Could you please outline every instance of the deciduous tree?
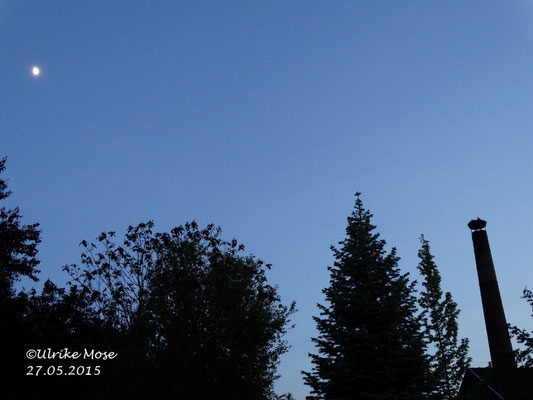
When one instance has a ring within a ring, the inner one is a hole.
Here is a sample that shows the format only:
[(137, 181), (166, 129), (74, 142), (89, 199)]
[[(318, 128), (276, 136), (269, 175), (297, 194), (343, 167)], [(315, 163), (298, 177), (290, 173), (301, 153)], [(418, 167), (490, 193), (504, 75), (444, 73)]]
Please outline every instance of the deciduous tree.
[[(511, 326), (509, 327), (511, 335), (521, 346), (520, 348), (515, 351), (516, 358), (517, 364), (521, 367), (533, 368), (533, 332), (528, 332), (527, 330), (519, 328), (516, 326)], [(526, 288), (523, 290), (523, 294), (522, 298), (526, 299), (532, 310), (532, 318), (533, 316), (533, 292)]]
[(212, 225), (200, 230), (195, 222), (176, 227), (168, 233), (154, 233), (152, 221), (128, 229), (123, 245), (116, 245), (113, 241), (114, 232), (104, 233), (98, 237), (99, 245), (82, 242), (85, 249), (82, 258), (82, 266), (71, 265), (65, 268), (77, 285), (94, 299), (93, 308), (103, 321), (122, 333), (122, 364), (124, 385), (131, 393), (126, 395), (156, 398), (197, 399), (276, 399), (273, 387), (280, 355), (287, 351), (288, 346), (283, 338), (295, 305), (283, 305), (275, 287), (268, 284), (265, 273), (270, 266), (252, 256), (241, 255), (244, 247), (235, 240), (226, 241), (221, 238), (221, 230)]
[[(24, 376), (26, 361), (23, 357), (35, 327), (28, 316), (29, 304), (29, 295), (21, 290), (15, 291), (15, 283), (24, 277), (37, 281), (38, 267), (39, 262), (36, 257), (38, 251), (37, 246), (40, 242), (40, 233), (38, 223), (27, 225), (22, 223), (22, 217), (18, 207), (12, 208), (1, 206), (0, 211), (0, 316), (3, 344), (0, 348), (0, 375), (5, 382), (2, 389), (9, 395), (14, 383)], [(8, 189), (7, 180), (0, 178), (0, 201), (4, 201), (11, 193)], [(6, 157), (0, 160), (0, 174), (5, 170)]]
[(458, 339), (458, 318), (460, 311), (453, 300), (450, 292), (443, 293), (441, 286), (441, 276), (430, 250), (430, 243), (422, 235), (420, 239), (421, 245), (418, 255), (420, 261), (417, 267), (423, 278), (422, 284), (424, 288), (420, 295), (419, 304), (423, 311), (423, 324), (425, 335), (430, 351), (430, 367), (434, 388), (429, 397), (440, 400), (455, 399), (462, 380), (471, 360), (468, 356), (468, 338)]
[[(0, 301), (4, 301), (14, 295), (14, 291), (13, 284), (25, 276), (37, 282), (36, 274), (40, 272), (36, 269), (39, 263), (36, 257), (38, 251), (37, 246), (40, 242), (40, 232), (37, 223), (26, 225), (21, 222), (22, 217), (18, 207), (11, 209), (2, 206), (0, 209)], [(0, 201), (6, 199), (11, 193), (7, 188), (7, 181), (0, 177)], [(6, 158), (0, 159), (0, 174), (5, 170)]]

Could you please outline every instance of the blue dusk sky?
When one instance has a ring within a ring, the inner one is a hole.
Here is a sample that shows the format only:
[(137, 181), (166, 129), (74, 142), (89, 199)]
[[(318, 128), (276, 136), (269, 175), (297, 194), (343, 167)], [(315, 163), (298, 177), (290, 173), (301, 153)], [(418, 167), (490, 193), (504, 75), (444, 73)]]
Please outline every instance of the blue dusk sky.
[[(451, 291), (461, 310), (460, 334), (470, 338), (473, 366), (486, 366), (489, 355), (468, 221), (478, 216), (488, 221), (487, 229), (508, 322), (532, 330), (530, 310), (520, 295), (525, 286), (533, 288), (531, 249), (533, 218), (533, 3), (526, 1), (160, 1), (30, 1), (0, 0), (0, 156), (8, 156), (6, 173), (13, 194), (6, 203), (20, 206), (25, 223), (40, 222), (42, 231), (40, 279), (66, 283), (62, 265), (79, 262), (81, 239), (93, 240), (102, 230), (123, 233), (128, 225), (152, 219), (160, 232), (192, 220), (220, 225), (227, 240), (235, 237), (247, 246), (245, 251), (273, 264), (268, 280), (277, 285), (284, 302), (297, 301), (296, 327), (286, 336), (293, 348), (281, 359), (277, 392), (291, 392), (300, 400), (308, 393), (299, 371), (312, 368), (307, 354), (314, 349), (310, 339), (316, 332), (312, 317), (329, 281), (327, 266), (334, 262), (329, 246), (344, 238), (346, 219), (353, 207), (355, 191), (359, 191), (389, 249), (397, 246), (401, 269), (416, 278), (420, 233), (429, 239), (442, 275), (442, 289)], [(41, 67), (40, 77), (30, 74), (33, 65)]]

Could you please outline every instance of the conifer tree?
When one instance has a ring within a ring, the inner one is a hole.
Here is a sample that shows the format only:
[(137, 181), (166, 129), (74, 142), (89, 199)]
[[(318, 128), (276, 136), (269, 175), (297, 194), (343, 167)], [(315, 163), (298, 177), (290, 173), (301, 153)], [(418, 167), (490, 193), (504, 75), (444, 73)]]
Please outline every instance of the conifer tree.
[(384, 240), (379, 239), (379, 234), (373, 232), (375, 228), (371, 223), (372, 214), (364, 208), (359, 193), (356, 193), (355, 208), (348, 220), (345, 239), (339, 243), (339, 248), (331, 247), (336, 261), (328, 269), (331, 273), (329, 286), (323, 290), (328, 305), (318, 305), (321, 317), (314, 317), (320, 335), (313, 339), (319, 354), (309, 354), (314, 365), (311, 372), (303, 372), (305, 382), (313, 389), (307, 399), (423, 399), (428, 390), (428, 368), (420, 323), (416, 315), (416, 299), (413, 295), (413, 283), (409, 282), (408, 274), (400, 274), (395, 248), (387, 254)]
[(422, 284), (425, 289), (420, 293), (419, 304), (423, 310), (423, 323), (426, 339), (431, 349), (430, 360), (430, 368), (434, 389), (429, 398), (442, 400), (455, 399), (463, 377), (472, 360), (468, 356), (468, 339), (458, 340), (458, 326), (457, 319), (460, 312), (450, 292), (443, 293), (441, 289), (441, 276), (431, 254), (429, 242), (421, 235), (421, 247), (418, 254), (420, 261), (418, 268), (424, 280)]

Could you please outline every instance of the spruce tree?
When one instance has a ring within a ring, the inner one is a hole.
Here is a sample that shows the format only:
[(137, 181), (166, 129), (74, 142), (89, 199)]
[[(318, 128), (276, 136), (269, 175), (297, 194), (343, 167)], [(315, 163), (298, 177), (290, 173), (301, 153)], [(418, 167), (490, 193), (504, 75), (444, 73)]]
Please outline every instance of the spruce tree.
[(430, 250), (429, 242), (421, 235), (421, 247), (418, 253), (420, 260), (418, 268), (424, 280), (422, 284), (424, 288), (420, 295), (419, 304), (423, 310), (423, 323), (425, 331), (426, 340), (431, 349), (430, 360), (430, 368), (434, 389), (429, 397), (441, 400), (455, 399), (463, 377), (469, 365), (471, 360), (468, 356), (468, 339), (458, 340), (458, 326), (457, 319), (460, 312), (450, 292), (443, 293), (441, 289), (441, 276)]
[(328, 269), (330, 273), (330, 285), (323, 290), (328, 305), (319, 305), (320, 317), (314, 317), (320, 335), (313, 339), (319, 354), (309, 354), (314, 365), (311, 372), (303, 372), (305, 382), (313, 389), (307, 399), (423, 399), (428, 390), (427, 362), (420, 322), (416, 315), (416, 299), (413, 295), (414, 288), (407, 274), (400, 274), (395, 248), (387, 254), (384, 240), (379, 239), (379, 234), (374, 232), (375, 226), (371, 224), (372, 214), (364, 208), (359, 193), (356, 193), (355, 208), (348, 220), (345, 239), (339, 243), (339, 248), (331, 247), (336, 261)]

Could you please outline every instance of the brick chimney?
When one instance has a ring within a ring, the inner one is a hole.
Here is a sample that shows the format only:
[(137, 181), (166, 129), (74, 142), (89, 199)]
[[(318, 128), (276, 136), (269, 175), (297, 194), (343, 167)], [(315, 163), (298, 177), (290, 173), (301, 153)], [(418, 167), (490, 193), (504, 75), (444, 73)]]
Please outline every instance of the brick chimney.
[(486, 221), (478, 218), (469, 222), (468, 226), (471, 230), (475, 257), (484, 315), (490, 352), (493, 368), (500, 371), (516, 368), (515, 362), (506, 320), (500, 294), (493, 262), (486, 230), (485, 231)]

